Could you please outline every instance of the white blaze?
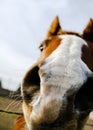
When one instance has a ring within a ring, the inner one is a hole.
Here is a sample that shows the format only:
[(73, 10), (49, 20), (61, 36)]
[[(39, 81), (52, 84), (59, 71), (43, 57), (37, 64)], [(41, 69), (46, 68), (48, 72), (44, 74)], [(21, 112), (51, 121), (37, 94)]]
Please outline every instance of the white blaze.
[[(62, 94), (61, 97), (66, 90), (71, 89), (70, 93), (69, 94), (76, 90), (80, 88), (87, 79), (87, 78), (91, 73), (91, 72), (87, 66), (82, 60), (81, 58), (82, 54), (82, 46), (87, 44), (84, 40), (79, 37), (72, 35), (63, 35), (59, 37), (62, 38), (62, 44), (61, 42), (57, 49), (53, 51), (51, 55), (45, 60), (45, 64), (42, 65), (41, 68), (46, 75), (43, 77), (41, 77), (41, 85), (42, 91), (46, 88), (42, 87), (44, 83), (45, 84), (51, 86), (57, 86), (57, 88), (60, 94)], [(53, 90), (56, 91), (57, 93), (57, 90)]]
[[(53, 51), (51, 55), (47, 58), (45, 59), (44, 64), (41, 65), (40, 69), (42, 70), (43, 74), (40, 78), (41, 82), (40, 89), (40, 96), (37, 101), (35, 99), (32, 105), (33, 106), (33, 110), (30, 117), (31, 120), (38, 120), (38, 122), (51, 122), (55, 121), (58, 117), (59, 115), (60, 109), (64, 108), (67, 104), (66, 96), (64, 96), (64, 94), (69, 95), (73, 94), (76, 91), (80, 89), (80, 88), (91, 74), (92, 73), (87, 66), (82, 60), (81, 58), (82, 52), (82, 46), (87, 44), (84, 40), (76, 36), (72, 35), (63, 35), (61, 36), (62, 40), (62, 43), (58, 46), (56, 50)], [(62, 105), (63, 101), (65, 101), (65, 106)], [(67, 91), (68, 90), (70, 91)]]

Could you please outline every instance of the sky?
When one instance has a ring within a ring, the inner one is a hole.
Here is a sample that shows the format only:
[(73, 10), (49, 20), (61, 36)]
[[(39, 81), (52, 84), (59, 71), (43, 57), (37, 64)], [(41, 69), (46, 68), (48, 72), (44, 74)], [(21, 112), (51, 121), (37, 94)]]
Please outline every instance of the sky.
[(93, 18), (93, 0), (76, 0), (78, 1), (72, 0), (45, 0), (47, 1), (41, 0), (0, 0), (0, 79), (2, 80), (2, 84), (4, 88), (10, 89), (12, 90), (16, 90), (22, 80), (22, 78), (25, 73), (29, 68), (30, 66), (36, 62), (38, 58), (40, 53), (38, 49), (38, 47), (41, 41), (45, 38), (50, 25), (55, 16), (58, 15), (60, 20), (60, 23), (63, 29), (77, 32), (82, 33), (83, 30), (90, 18)]

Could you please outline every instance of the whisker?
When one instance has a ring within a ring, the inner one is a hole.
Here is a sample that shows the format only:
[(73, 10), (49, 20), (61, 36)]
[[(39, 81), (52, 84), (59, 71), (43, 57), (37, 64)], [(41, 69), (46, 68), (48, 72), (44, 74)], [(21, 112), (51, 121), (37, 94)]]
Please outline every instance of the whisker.
[(11, 107), (13, 108), (15, 108), (18, 107), (16, 108), (20, 107), (20, 102), (15, 102), (15, 104)]
[(16, 99), (18, 99), (18, 97), (10, 103), (5, 109), (6, 110), (10, 109), (8, 108), (12, 106), (16, 103)]

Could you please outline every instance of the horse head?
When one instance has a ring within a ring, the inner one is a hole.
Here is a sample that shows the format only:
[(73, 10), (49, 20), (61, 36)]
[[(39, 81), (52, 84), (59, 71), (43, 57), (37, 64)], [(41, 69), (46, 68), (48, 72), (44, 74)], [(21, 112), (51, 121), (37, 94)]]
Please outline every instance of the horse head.
[(93, 94), (92, 96), (93, 88), (93, 21), (91, 18), (89, 21), (87, 25), (82, 34), (79, 34), (75, 32), (66, 31), (61, 28), (58, 17), (56, 17), (53, 21), (47, 34), (47, 36), (45, 40), (40, 44), (39, 48), (41, 52), (40, 56), (37, 62), (28, 70), (23, 79), (22, 84), (23, 107), (24, 118), (25, 118), (27, 130), (82, 130), (88, 118), (89, 114), (93, 109)]

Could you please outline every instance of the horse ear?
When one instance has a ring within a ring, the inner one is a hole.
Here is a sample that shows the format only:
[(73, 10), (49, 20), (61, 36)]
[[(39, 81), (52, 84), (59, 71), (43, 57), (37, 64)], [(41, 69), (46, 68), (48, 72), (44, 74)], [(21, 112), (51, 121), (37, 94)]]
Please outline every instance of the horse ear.
[(91, 42), (93, 42), (93, 19), (91, 17), (86, 27), (83, 32), (83, 38), (90, 41)]
[(47, 37), (58, 35), (62, 34), (62, 30), (60, 25), (58, 16), (56, 16), (51, 25), (47, 34)]

